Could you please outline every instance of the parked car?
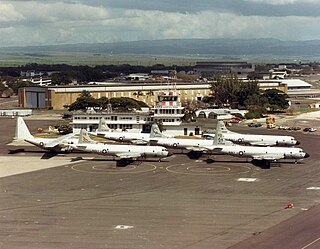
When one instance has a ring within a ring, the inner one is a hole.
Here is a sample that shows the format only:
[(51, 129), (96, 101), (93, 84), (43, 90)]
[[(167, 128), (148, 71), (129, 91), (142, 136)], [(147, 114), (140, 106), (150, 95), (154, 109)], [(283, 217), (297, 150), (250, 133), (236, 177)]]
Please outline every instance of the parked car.
[(289, 127), (287, 126), (279, 126), (278, 129), (281, 130), (289, 130)]
[(239, 123), (241, 120), (241, 118), (237, 117), (232, 117), (230, 121), (228, 122), (233, 123)]
[(302, 130), (305, 132), (314, 132), (318, 130), (315, 128), (309, 127), (307, 127)]
[(251, 127), (260, 127), (263, 125), (259, 123), (249, 123), (248, 126)]

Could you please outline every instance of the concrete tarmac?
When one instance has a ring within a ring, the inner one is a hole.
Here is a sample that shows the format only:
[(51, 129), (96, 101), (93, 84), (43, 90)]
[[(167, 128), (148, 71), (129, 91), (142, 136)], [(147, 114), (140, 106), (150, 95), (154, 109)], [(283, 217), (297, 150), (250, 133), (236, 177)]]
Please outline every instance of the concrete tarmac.
[(320, 248), (320, 205), (313, 207), (308, 211), (299, 214), (283, 222), (260, 233), (229, 248), (230, 249), (255, 248), (264, 249), (274, 248), (273, 249), (291, 248), (304, 249), (316, 249)]
[[(312, 156), (297, 164), (285, 162), (279, 167), (264, 169), (242, 159), (219, 155), (190, 160), (185, 154), (176, 154), (160, 163), (154, 160), (133, 163), (125, 167), (117, 167), (116, 162), (108, 158), (83, 153), (60, 155), (46, 159), (42, 159), (44, 152), (34, 147), (21, 147), (26, 150), (8, 154), (14, 146), (6, 146), (14, 132), (14, 120), (8, 119), (6, 128), (0, 123), (0, 168), (4, 165), (19, 168), (24, 167), (24, 172), (0, 178), (0, 248), (116, 248), (190, 248), (194, 249), (213, 248), (227, 248), (235, 245), (235, 248), (261, 248), (258, 243), (248, 247), (238, 247), (243, 240), (250, 238), (260, 238), (267, 245), (275, 245), (270, 242), (275, 236), (261, 237), (273, 230), (277, 234), (285, 234), (280, 239), (283, 246), (292, 240), (290, 233), (285, 235), (288, 225), (280, 226), (301, 215), (293, 226), (297, 229), (293, 234), (296, 239), (302, 235), (303, 239), (287, 244), (294, 247), (280, 247), (284, 248), (316, 248), (319, 231), (312, 222), (319, 222), (312, 216), (318, 216), (320, 198), (319, 137), (308, 134), (296, 133), (302, 147)], [(40, 124), (34, 121), (26, 124), (35, 127)], [(294, 208), (286, 209), (287, 203), (294, 203)], [(36, 165), (36, 170), (31, 171), (29, 165)], [(280, 224), (278, 228), (273, 226)]]

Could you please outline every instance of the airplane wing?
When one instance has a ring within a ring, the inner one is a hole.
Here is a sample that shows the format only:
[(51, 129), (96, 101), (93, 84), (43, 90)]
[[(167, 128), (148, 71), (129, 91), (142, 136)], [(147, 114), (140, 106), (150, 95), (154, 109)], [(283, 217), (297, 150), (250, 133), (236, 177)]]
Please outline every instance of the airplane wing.
[(88, 147), (86, 145), (76, 144), (77, 145), (73, 144), (70, 144), (72, 145), (67, 145), (70, 147), (74, 149), (80, 150), (84, 150)]
[(191, 147), (186, 147), (185, 149), (196, 152), (201, 152), (208, 151), (208, 149), (204, 147), (200, 147), (190, 146)]
[(258, 155), (253, 157), (251, 157), (255, 160), (259, 160), (274, 161), (279, 160), (284, 158), (283, 156), (279, 155)]
[(65, 135), (53, 140), (53, 141), (50, 142), (45, 145), (46, 148), (55, 148), (57, 145), (58, 147), (61, 142), (70, 138), (75, 135), (72, 133), (69, 134)]
[(256, 146), (274, 146), (278, 144), (275, 142), (274, 143), (268, 142), (269, 143), (265, 142), (250, 142), (251, 145)]
[(120, 153), (116, 154), (117, 157), (121, 159), (129, 159), (141, 157), (142, 154), (140, 153), (133, 153), (128, 152), (124, 153)]
[(27, 139), (25, 139), (23, 140), (33, 145), (38, 146), (39, 146), (39, 142)]
[(218, 146), (217, 144), (217, 146), (211, 145), (212, 146), (207, 146), (205, 147), (206, 151), (217, 152), (217, 153), (221, 152), (223, 148)]
[(140, 139), (136, 139), (131, 141), (132, 144), (141, 145), (146, 145), (148, 142), (144, 140)]

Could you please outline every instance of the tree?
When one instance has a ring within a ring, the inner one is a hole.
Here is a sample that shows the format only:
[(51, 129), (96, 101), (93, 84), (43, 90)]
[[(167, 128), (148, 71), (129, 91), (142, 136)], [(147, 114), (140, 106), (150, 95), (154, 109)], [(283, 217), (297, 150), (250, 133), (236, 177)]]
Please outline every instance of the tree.
[(239, 90), (236, 95), (237, 96), (237, 100), (238, 106), (242, 107), (246, 107), (247, 106), (246, 101), (251, 98), (252, 99), (256, 98), (256, 104), (261, 104), (259, 98), (260, 94), (261, 95), (258, 85), (256, 81), (250, 81), (246, 82), (240, 81), (239, 84)]
[(80, 110), (85, 110), (89, 107), (98, 107), (99, 105), (97, 99), (93, 98), (90, 93), (90, 92), (84, 90), (81, 94), (76, 100), (77, 101), (73, 102), (70, 106), (64, 106), (67, 107), (69, 111)]
[(51, 78), (52, 84), (57, 85), (62, 85), (71, 83), (72, 81), (66, 73), (53, 73), (51, 76)]
[(195, 112), (196, 110), (205, 108), (205, 103), (201, 101), (196, 100), (192, 100), (186, 99), (182, 104), (182, 106), (185, 108), (184, 111), (185, 116), (184, 114), (183, 120), (188, 122), (193, 121), (195, 121), (196, 116)]
[(213, 96), (204, 96), (202, 99), (202, 103), (203, 101), (206, 105), (211, 106), (215, 106), (215, 102), (216, 104), (215, 99)]
[(68, 134), (73, 132), (73, 129), (71, 125), (69, 124), (63, 124), (59, 126), (58, 125), (58, 129), (59, 133), (64, 134), (62, 135)]
[(121, 112), (130, 111), (134, 109), (141, 109), (141, 107), (148, 107), (148, 105), (142, 101), (139, 101), (128, 97), (114, 98), (109, 99), (105, 97), (102, 97), (98, 99), (93, 98), (90, 93), (91, 92), (85, 91), (84, 90), (78, 98), (77, 98), (75, 102), (68, 106), (64, 106), (70, 111), (79, 110), (85, 110), (90, 107), (98, 107), (101, 109), (107, 109), (109, 103), (110, 104), (112, 105), (112, 109)]
[(15, 94), (18, 94), (18, 89), (21, 88), (30, 86), (34, 86), (34, 84), (32, 82), (28, 81), (27, 81), (18, 80), (14, 82), (11, 86), (11, 87)]
[(268, 89), (270, 90), (266, 90), (263, 95), (268, 101), (268, 106), (269, 110), (273, 112), (274, 111), (287, 109), (289, 106), (288, 99), (287, 101), (288, 95), (283, 93), (283, 92), (276, 89)]
[(223, 77), (221, 76), (215, 76), (215, 81), (211, 85), (211, 90), (213, 94), (215, 99), (215, 103), (219, 106), (223, 106), (228, 105), (235, 106), (246, 107), (245, 101), (249, 98), (254, 95), (259, 95), (260, 93), (258, 85), (256, 81), (244, 82), (238, 78), (236, 74), (231, 74)]
[(239, 80), (235, 74), (231, 74), (225, 77), (217, 76), (216, 75), (216, 79), (211, 85), (211, 90), (214, 94), (217, 106), (231, 105), (229, 104), (231, 103), (237, 102), (237, 94), (239, 91), (239, 87), (240, 83)]
[(121, 112), (130, 111), (134, 109), (141, 109), (141, 107), (149, 107), (144, 102), (135, 100), (131, 98), (126, 97), (123, 97), (119, 98), (112, 98), (111, 97), (110, 102), (112, 106), (112, 109)]
[(102, 97), (98, 99), (97, 102), (100, 108), (104, 110), (107, 109), (108, 105), (109, 103), (110, 105), (110, 102), (108, 98), (106, 97)]

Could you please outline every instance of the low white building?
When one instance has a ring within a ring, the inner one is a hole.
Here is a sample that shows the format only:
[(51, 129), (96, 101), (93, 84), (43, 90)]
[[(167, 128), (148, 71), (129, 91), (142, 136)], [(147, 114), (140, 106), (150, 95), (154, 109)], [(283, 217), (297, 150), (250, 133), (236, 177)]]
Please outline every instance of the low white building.
[(32, 109), (0, 109), (0, 116), (28, 116), (32, 115)]
[(209, 116), (209, 115), (216, 119), (221, 119), (225, 120), (226, 119), (230, 119), (236, 114), (240, 114), (243, 116), (249, 111), (245, 110), (233, 109), (224, 108), (222, 109), (206, 109), (198, 110), (195, 112), (197, 117), (201, 117), (208, 118)]
[(306, 90), (310, 90), (312, 86), (312, 85), (300, 79), (283, 79), (285, 80), (281, 80), (281, 82), (287, 85), (288, 91)]

